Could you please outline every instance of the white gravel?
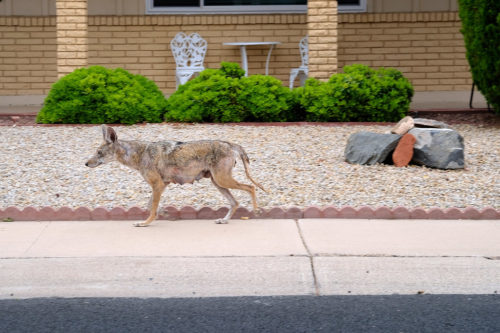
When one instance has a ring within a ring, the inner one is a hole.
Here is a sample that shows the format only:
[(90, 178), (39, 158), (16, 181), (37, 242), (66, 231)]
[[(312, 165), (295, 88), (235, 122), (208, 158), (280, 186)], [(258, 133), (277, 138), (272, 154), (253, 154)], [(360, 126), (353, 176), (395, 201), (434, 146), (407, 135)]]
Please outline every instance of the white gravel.
[[(454, 125), (455, 129), (465, 138), (466, 169), (449, 171), (413, 166), (402, 168), (386, 165), (364, 166), (347, 164), (342, 157), (349, 134), (364, 130), (382, 133), (389, 130), (391, 126), (291, 126), (285, 127), (213, 125), (148, 124), (116, 127), (119, 139), (174, 140), (220, 139), (242, 144), (251, 159), (251, 175), (270, 192), (256, 191), (260, 207), (354, 206), (391, 207), (404, 206), (408, 208), (489, 207), (500, 209), (500, 132), (497, 128), (472, 125)], [(0, 207), (75, 207), (84, 206), (92, 209), (101, 206), (108, 208), (137, 206), (146, 208), (150, 193), (149, 187), (137, 172), (115, 162), (93, 169), (85, 167), (84, 163), (94, 152), (102, 140), (100, 126), (21, 127), (0, 127)], [(169, 185), (162, 198), (161, 206), (173, 205), (179, 208), (190, 205), (196, 208), (207, 206), (215, 208), (228, 204), (207, 178), (192, 185)], [(232, 190), (242, 205), (251, 209), (249, 196), (243, 192)], [(235, 170), (235, 178), (248, 184), (239, 162)]]

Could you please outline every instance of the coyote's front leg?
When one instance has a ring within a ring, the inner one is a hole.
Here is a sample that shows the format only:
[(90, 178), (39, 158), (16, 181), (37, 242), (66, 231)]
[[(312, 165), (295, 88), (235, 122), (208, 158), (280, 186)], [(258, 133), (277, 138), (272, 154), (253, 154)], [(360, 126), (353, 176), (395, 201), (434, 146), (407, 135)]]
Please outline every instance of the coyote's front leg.
[(156, 219), (157, 215), (158, 208), (161, 197), (166, 185), (159, 177), (153, 180), (149, 181), (153, 192), (150, 201), (150, 214), (148, 218), (143, 222), (138, 222), (133, 225), (139, 227), (147, 227), (150, 223)]

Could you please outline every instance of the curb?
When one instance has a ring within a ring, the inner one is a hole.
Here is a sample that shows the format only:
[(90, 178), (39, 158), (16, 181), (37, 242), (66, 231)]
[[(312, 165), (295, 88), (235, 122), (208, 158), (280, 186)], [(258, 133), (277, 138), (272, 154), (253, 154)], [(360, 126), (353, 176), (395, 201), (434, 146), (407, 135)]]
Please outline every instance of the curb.
[[(292, 207), (287, 208), (277, 207), (263, 209), (261, 214), (257, 216), (245, 208), (239, 207), (232, 219), (258, 218), (263, 219), (291, 219), (314, 218), (363, 219), (421, 219), (444, 220), (448, 219), (485, 220), (493, 220), (500, 219), (500, 210), (489, 207), (479, 209), (471, 207), (463, 208), (436, 208), (424, 209), (419, 207), (410, 209), (403, 207), (390, 208), (386, 207), (375, 208), (366, 206), (355, 208), (350, 206), (342, 207), (327, 206), (321, 207), (312, 206), (304, 208)], [(138, 220), (147, 219), (148, 211), (138, 207), (125, 208), (117, 207), (110, 209), (99, 207), (92, 210), (86, 207), (73, 208), (65, 207), (58, 208), (46, 207), (39, 208), (27, 207), (20, 209), (12, 206), (0, 210), (0, 220), (29, 221), (74, 221), (115, 220)], [(173, 206), (167, 206), (162, 209), (158, 219), (163, 220), (204, 219), (214, 219), (221, 218), (227, 213), (228, 208), (224, 207), (215, 210), (209, 207), (204, 207), (197, 209), (191, 206), (186, 206), (179, 209)]]

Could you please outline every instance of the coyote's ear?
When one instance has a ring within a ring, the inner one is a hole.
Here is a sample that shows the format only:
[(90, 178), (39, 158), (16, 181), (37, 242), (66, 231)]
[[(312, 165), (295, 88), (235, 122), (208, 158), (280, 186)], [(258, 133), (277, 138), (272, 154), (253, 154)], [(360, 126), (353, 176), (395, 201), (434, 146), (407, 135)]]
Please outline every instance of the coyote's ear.
[(103, 132), (103, 135), (105, 142), (109, 143), (113, 143), (117, 141), (117, 135), (113, 128), (107, 126), (103, 124), (101, 127)]

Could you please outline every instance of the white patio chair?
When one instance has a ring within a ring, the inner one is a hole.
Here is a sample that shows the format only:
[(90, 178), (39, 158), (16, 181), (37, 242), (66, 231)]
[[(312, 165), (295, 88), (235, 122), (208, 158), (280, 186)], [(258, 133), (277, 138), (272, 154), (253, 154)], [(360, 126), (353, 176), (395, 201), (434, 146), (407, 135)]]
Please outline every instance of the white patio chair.
[(294, 81), (298, 75), (300, 80), (300, 85), (303, 86), (305, 82), (308, 77), (308, 35), (300, 40), (299, 45), (300, 52), (301, 56), (301, 60), (302, 62), (300, 67), (298, 68), (291, 69), (290, 76), (290, 89), (293, 89)]
[(203, 63), (207, 48), (207, 42), (197, 33), (192, 33), (191, 35), (187, 35), (183, 32), (179, 32), (170, 43), (171, 48), (176, 64), (176, 88), (185, 83), (194, 75), (199, 73), (205, 69)]

